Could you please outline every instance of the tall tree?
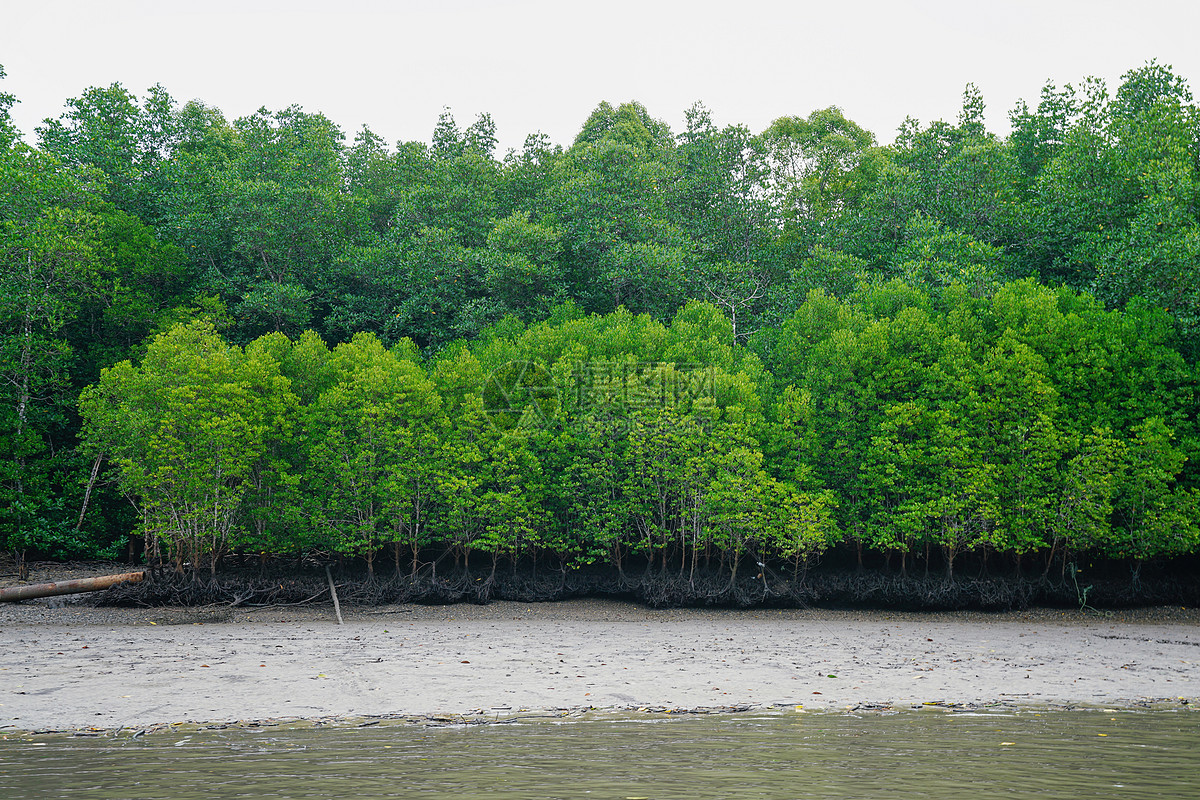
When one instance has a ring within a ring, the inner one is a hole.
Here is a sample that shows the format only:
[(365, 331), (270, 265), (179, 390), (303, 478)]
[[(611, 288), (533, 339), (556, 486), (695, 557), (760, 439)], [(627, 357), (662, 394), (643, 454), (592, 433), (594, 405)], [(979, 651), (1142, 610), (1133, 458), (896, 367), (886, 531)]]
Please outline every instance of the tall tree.
[(86, 390), (80, 402), (89, 449), (110, 459), (123, 491), (138, 504), (148, 557), (160, 553), (163, 545), (179, 570), (187, 562), (197, 569), (205, 562), (214, 573), (245, 514), (244, 498), (254, 489), (254, 470), (294, 399), (277, 363), (265, 348), (246, 353), (225, 343), (210, 325), (202, 321), (176, 327), (154, 339), (139, 367), (127, 361), (103, 372), (99, 383)]
[(0, 490), (3, 494), (3, 539), (17, 553), (59, 539), (66, 514), (50, 512), (61, 503), (55, 483), (59, 480), (51, 461), (56, 451), (70, 446), (63, 423), (70, 404), (63, 394), (68, 387), (71, 350), (65, 332), (87, 300), (99, 293), (99, 261), (97, 256), (98, 196), (103, 186), (90, 182), (48, 155), (21, 144), (0, 150), (0, 195), (7, 199), (0, 207), (0, 397), (5, 398), (0, 413), (0, 431), (6, 455), (0, 467)]

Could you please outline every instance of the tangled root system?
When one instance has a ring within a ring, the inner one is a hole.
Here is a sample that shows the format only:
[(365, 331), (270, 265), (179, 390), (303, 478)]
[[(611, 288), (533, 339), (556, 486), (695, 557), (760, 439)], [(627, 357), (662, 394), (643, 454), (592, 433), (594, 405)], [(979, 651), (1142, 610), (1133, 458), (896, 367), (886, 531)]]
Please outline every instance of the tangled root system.
[[(1060, 607), (1123, 607), (1170, 604), (1200, 605), (1200, 580), (1166, 576), (1150, 581), (1096, 580), (1084, 595), (1073, 581), (1020, 578), (958, 578), (907, 576), (867, 571), (836, 571), (812, 573), (801, 579), (775, 574), (748, 575), (732, 581), (727, 573), (707, 572), (688, 577), (649, 572), (632, 576), (615, 571), (541, 572), (526, 570), (480, 575), (462, 570), (433, 575), (375, 577), (341, 573), (335, 580), (340, 601), (351, 605), (488, 603), (494, 600), (536, 602), (585, 597), (606, 597), (636, 601), (651, 607), (813, 607), (915, 610), (1014, 610), (1037, 606)], [(330, 602), (329, 588), (324, 573), (312, 570), (264, 574), (249, 570), (233, 570), (216, 574), (159, 574), (142, 583), (120, 585), (93, 596), (95, 604), (113, 606), (272, 606)]]

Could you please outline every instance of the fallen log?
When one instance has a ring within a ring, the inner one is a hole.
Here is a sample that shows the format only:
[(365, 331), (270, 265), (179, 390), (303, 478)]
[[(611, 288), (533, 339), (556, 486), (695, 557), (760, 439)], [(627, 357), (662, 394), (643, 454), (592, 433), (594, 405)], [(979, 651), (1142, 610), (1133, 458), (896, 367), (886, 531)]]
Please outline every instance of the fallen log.
[(143, 581), (145, 572), (139, 571), (130, 573), (20, 586), (0, 588), (0, 601), (15, 601), (68, 594), (91, 592), (103, 590), (124, 582), (136, 583)]

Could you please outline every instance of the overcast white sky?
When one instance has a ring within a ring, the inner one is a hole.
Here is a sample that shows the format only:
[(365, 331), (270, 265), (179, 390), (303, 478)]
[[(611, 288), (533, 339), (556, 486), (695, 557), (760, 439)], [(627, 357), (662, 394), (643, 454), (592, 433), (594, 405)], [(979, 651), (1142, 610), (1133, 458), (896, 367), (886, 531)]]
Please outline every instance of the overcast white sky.
[(9, 74), (2, 87), (20, 100), (13, 116), (30, 139), (35, 126), (88, 86), (119, 82), (138, 95), (159, 82), (178, 100), (197, 98), (221, 109), (230, 120), (264, 106), (274, 110), (293, 104), (328, 115), (350, 136), (364, 123), (389, 140), (428, 140), (442, 106), (449, 106), (462, 126), (485, 110), (496, 120), (502, 148), (520, 145), (526, 133), (539, 130), (567, 145), (598, 102), (637, 99), (679, 131), (685, 109), (699, 99), (710, 108), (719, 124), (744, 123), (757, 133), (775, 118), (834, 105), (886, 142), (907, 114), (925, 121), (956, 118), (964, 85), (973, 81), (983, 90), (991, 130), (1007, 132), (1007, 112), (1020, 97), (1035, 101), (1046, 79), (1066, 84), (1090, 75), (1106, 78), (1113, 89), (1122, 73), (1154, 57), (1200, 84), (1200, 2), (1077, 0), (827, 2), (602, 0), (588, 3), (539, 0), (407, 0), (201, 0), (0, 0), (0, 62)]

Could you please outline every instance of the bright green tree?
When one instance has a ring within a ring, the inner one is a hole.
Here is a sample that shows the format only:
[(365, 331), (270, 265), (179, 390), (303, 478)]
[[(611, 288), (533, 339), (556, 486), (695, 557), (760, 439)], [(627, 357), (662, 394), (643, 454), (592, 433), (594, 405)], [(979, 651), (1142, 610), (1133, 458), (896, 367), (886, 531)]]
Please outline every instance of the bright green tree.
[(80, 401), (88, 450), (108, 457), (122, 490), (138, 504), (148, 557), (155, 558), (165, 551), (179, 570), (187, 563), (197, 570), (206, 562), (213, 574), (245, 514), (244, 498), (254, 489), (254, 470), (280, 429), (294, 400), (277, 362), (263, 349), (247, 354), (225, 343), (206, 321), (178, 326), (153, 339), (140, 366), (126, 361), (104, 371), (99, 383), (86, 389)]

